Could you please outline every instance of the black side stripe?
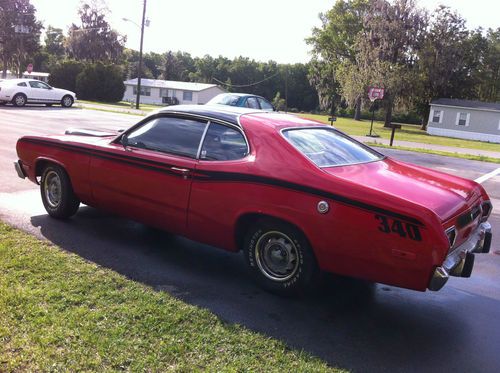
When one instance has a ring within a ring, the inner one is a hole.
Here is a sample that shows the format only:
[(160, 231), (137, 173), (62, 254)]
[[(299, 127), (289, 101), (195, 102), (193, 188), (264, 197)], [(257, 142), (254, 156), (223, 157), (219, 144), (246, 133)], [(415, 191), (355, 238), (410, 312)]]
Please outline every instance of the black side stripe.
[[(218, 182), (245, 182), (268, 185), (310, 194), (325, 198), (347, 205), (362, 209), (368, 211), (398, 219), (423, 227), (424, 225), (421, 221), (413, 217), (398, 213), (340, 195), (304, 185), (290, 182), (283, 180), (260, 176), (247, 174), (215, 171), (206, 171), (196, 170), (192, 175), (193, 179), (199, 181)], [(76, 152), (99, 158), (126, 164), (150, 170), (180, 177), (182, 177), (182, 175), (172, 171), (169, 167), (175, 166), (159, 162), (132, 156), (116, 154), (96, 149), (91, 149), (80, 145), (66, 144), (48, 140), (28, 139), (22, 139), (21, 141), (44, 145), (48, 145), (59, 148), (64, 150)]]

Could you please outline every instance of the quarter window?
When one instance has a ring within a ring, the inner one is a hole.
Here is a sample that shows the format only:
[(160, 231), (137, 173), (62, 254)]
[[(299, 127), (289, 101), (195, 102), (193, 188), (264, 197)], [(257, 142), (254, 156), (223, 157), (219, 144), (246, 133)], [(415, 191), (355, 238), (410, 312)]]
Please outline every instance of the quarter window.
[(432, 122), (435, 123), (441, 123), (441, 119), (443, 114), (442, 110), (435, 110), (433, 111)]
[(20, 82), (22, 83), (18, 83), (17, 86), (26, 87), (27, 87), (27, 84), (24, 82)]
[(139, 148), (157, 151), (195, 158), (196, 158), (202, 136), (207, 124), (206, 122), (179, 118), (167, 117), (160, 117), (153, 119), (131, 132), (126, 137), (127, 145)]
[(183, 101), (192, 101), (192, 92), (190, 91), (183, 91)]
[(232, 128), (222, 125), (214, 123), (211, 123), (204, 140), (200, 155), (200, 159), (207, 160), (233, 160), (240, 159), (247, 155), (248, 151), (247, 145), (244, 137), (240, 132)]

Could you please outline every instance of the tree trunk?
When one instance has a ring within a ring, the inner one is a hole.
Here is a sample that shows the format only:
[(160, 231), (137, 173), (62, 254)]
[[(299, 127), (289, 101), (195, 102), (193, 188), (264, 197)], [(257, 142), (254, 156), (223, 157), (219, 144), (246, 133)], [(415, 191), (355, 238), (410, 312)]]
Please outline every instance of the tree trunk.
[(426, 131), (428, 122), (428, 120), (430, 112), (430, 107), (428, 104), (427, 107), (424, 111), (422, 116), (421, 125), (421, 130)]
[(360, 121), (361, 119), (361, 100), (362, 102), (361, 96), (358, 96), (357, 100), (356, 98), (355, 109), (354, 116), (354, 120)]
[(7, 75), (6, 77), (7, 71), (7, 61), (4, 55), (2, 59), (3, 61), (3, 69), (1, 77), (2, 79), (6, 79)]
[(385, 128), (391, 128), (392, 114), (392, 108), (393, 104), (390, 100), (387, 106), (386, 115), (384, 125)]

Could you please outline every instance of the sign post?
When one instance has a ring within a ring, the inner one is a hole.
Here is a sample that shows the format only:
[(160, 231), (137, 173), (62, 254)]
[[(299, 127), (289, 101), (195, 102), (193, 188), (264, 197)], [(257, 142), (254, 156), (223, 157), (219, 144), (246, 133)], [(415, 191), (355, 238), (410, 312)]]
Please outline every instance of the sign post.
[(372, 114), (370, 130), (369, 134), (367, 134), (367, 136), (372, 137), (379, 137), (378, 135), (372, 134), (373, 130), (374, 113), (375, 111), (374, 104), (375, 100), (379, 99), (383, 99), (385, 90), (384, 88), (373, 87), (369, 87), (368, 90), (368, 97), (372, 103)]

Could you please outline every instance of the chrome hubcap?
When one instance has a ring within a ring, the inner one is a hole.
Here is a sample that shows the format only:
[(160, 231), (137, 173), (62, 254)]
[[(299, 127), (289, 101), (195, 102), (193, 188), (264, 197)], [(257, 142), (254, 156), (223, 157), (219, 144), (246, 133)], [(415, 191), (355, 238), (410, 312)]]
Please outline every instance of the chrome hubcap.
[(50, 207), (55, 208), (59, 205), (61, 201), (62, 191), (61, 181), (59, 175), (54, 171), (49, 171), (46, 176), (44, 182), (43, 186), (46, 199)]
[(17, 96), (15, 100), (17, 105), (23, 105), (25, 102), (25, 100), (23, 96)]
[(299, 264), (298, 257), (298, 249), (292, 240), (286, 235), (277, 231), (270, 231), (260, 237), (255, 247), (255, 251), (256, 263), (263, 274), (270, 279), (276, 281), (285, 281), (291, 278), (297, 272)]
[(65, 106), (67, 106), (71, 105), (71, 98), (67, 97), (65, 97), (63, 101)]

